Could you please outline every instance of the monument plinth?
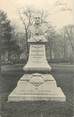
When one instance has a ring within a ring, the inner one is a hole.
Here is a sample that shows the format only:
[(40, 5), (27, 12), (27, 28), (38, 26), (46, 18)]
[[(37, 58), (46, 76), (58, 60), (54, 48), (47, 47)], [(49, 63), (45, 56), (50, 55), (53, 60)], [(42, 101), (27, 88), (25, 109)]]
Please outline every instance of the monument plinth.
[[(29, 58), (27, 64), (23, 67), (24, 71), (31, 72), (27, 74), (26, 73), (22, 76), (17, 84), (17, 86), (9, 96), (8, 99), (8, 101), (16, 102), (21, 101), (54, 101), (65, 102), (66, 98), (60, 87), (57, 87), (56, 81), (55, 80), (51, 74), (50, 73), (51, 67), (50, 66), (47, 61), (46, 57), (45, 48), (45, 43), (43, 42), (41, 43), (37, 42), (39, 43), (33, 42), (35, 43), (30, 43), (30, 47)], [(49, 73), (47, 73), (48, 71)], [(45, 73), (42, 73), (43, 72)]]
[[(31, 37), (28, 41), (28, 42), (30, 45), (29, 52), (29, 56), (27, 64), (25, 65), (23, 69), (24, 69), (25, 73), (20, 79), (18, 82), (16, 87), (10, 95), (9, 94), (8, 101), (16, 102), (23, 101), (52, 101), (65, 102), (66, 100), (66, 98), (63, 92), (59, 86), (58, 88), (55, 80), (51, 74), (50, 73), (51, 68), (47, 61), (45, 49), (45, 44), (46, 46), (47, 41), (44, 35), (44, 33), (42, 33), (41, 25), (40, 25), (38, 21), (36, 21), (33, 30), (34, 28), (33, 32), (31, 29)], [(26, 72), (27, 70), (27, 74)]]
[(23, 67), (24, 71), (31, 72), (42, 72), (40, 71), (45, 72), (49, 72), (51, 69), (50, 65), (48, 63), (46, 58), (45, 45), (47, 43), (42, 42), (38, 43), (35, 42), (31, 43), (29, 41), (30, 45), (29, 58), (27, 63), (24, 67), (24, 69)]

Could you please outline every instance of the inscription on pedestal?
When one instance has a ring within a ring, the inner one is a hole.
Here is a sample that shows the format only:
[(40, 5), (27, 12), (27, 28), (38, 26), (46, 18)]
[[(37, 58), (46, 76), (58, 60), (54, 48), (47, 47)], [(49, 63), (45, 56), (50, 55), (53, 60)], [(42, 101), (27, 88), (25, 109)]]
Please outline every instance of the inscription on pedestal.
[(31, 50), (31, 51), (30, 55), (32, 62), (41, 62), (43, 60), (44, 56), (44, 54), (43, 45), (32, 45)]
[(44, 45), (32, 45), (31, 48), (30, 54), (30, 58), (31, 62), (38, 62), (38, 63), (42, 62), (45, 58), (45, 50)]

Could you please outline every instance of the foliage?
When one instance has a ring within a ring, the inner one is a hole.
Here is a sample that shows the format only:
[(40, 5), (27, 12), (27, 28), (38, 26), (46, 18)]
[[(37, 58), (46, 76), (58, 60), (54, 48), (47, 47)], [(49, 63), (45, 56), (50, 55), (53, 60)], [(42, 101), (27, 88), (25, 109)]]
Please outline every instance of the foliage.
[(8, 54), (8, 58), (5, 58), (9, 60), (7, 61), (10, 61), (10, 57), (13, 50), (17, 55), (19, 53), (17, 52), (21, 52), (17, 50), (19, 50), (19, 47), (16, 42), (15, 39), (12, 38), (14, 34), (14, 30), (13, 26), (12, 26), (10, 21), (7, 16), (7, 15), (4, 11), (0, 10), (0, 55), (1, 53), (0, 57), (1, 56), (3, 55), (4, 56), (3, 54), (6, 53)]
[(74, 53), (74, 25), (73, 25), (69, 24), (71, 25), (67, 25), (63, 27), (62, 31), (64, 42), (64, 58), (67, 59), (67, 58), (70, 59), (71, 62), (74, 62), (74, 55), (73, 57)]
[(11, 32), (12, 28), (11, 27), (10, 22), (7, 17), (7, 14), (3, 12), (5, 11), (0, 11), (0, 39), (1, 47), (0, 45), (1, 49), (1, 52), (6, 49), (8, 49), (8, 45), (10, 41), (11, 37)]

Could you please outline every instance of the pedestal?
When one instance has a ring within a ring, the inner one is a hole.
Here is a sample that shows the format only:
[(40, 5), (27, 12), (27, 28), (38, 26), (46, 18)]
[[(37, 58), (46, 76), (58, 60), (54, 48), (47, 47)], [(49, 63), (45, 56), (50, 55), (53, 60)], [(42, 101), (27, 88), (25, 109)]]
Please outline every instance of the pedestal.
[(8, 101), (14, 102), (25, 101), (52, 101), (65, 102), (66, 99), (65, 96), (60, 87), (57, 87), (56, 82), (52, 76), (53, 75), (48, 74), (44, 74), (34, 73), (32, 74), (25, 74), (20, 80), (17, 85), (17, 86), (9, 96), (8, 99)]
[(49, 72), (50, 72), (51, 68), (47, 61), (46, 56), (45, 47), (45, 43), (31, 43), (30, 45), (29, 58), (27, 63), (24, 67), (24, 69), (23, 67), (24, 71), (31, 72), (41, 72), (45, 73), (46, 71), (46, 73)]
[(22, 76), (17, 84), (16, 88), (13, 91), (9, 96), (8, 99), (8, 101), (14, 102), (25, 101), (52, 101), (65, 102), (66, 100), (66, 98), (63, 92), (59, 86), (58, 88), (55, 80), (51, 74), (50, 73), (51, 68), (47, 61), (46, 57), (45, 48), (45, 44), (47, 43), (43, 42), (39, 42), (41, 43), (33, 42), (35, 43), (30, 43), (30, 45), (29, 58), (27, 64), (23, 67), (25, 68), (23, 68), (25, 72), (28, 72), (23, 75), (25, 76)]

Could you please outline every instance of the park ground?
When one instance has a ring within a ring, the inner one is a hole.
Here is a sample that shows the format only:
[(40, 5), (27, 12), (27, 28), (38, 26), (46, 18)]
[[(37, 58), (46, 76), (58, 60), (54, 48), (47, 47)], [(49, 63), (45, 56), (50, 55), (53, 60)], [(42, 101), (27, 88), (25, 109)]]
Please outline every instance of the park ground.
[[(74, 105), (74, 98), (73, 100), (74, 96), (74, 65), (66, 64), (51, 64), (52, 68), (51, 74), (53, 75), (56, 81), (58, 86), (62, 88), (63, 91), (66, 96), (68, 109), (69, 113), (69, 117), (72, 117), (73, 113)], [(13, 66), (7, 65), (9, 66), (2, 66), (2, 71), (0, 79), (0, 95), (5, 95), (6, 100), (7, 98), (7, 97), (12, 91), (16, 86), (17, 83), (20, 78), (24, 73), (24, 71), (22, 69), (23, 65), (11, 65)]]

